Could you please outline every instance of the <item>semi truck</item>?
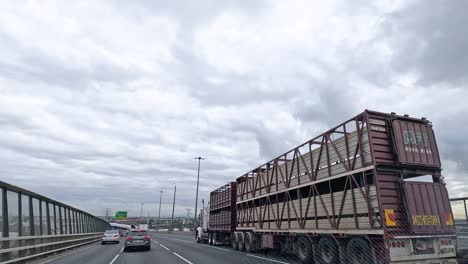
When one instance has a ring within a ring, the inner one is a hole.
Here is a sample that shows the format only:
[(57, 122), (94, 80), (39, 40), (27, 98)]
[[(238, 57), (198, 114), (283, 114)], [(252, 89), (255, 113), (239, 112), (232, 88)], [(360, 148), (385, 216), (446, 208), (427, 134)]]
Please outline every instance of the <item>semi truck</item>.
[(442, 172), (440, 158), (432, 123), (424, 117), (418, 118), (402, 115), (365, 110), (361, 113), (281, 155), (242, 175), (235, 180), (210, 193), (210, 200), (204, 227), (208, 242), (213, 245), (228, 243), (236, 250), (250, 252), (272, 249), (277, 249), (295, 254), (301, 262), (326, 264), (337, 263), (368, 264), (405, 263), (409, 264), (456, 263), (456, 233), (449, 199)]

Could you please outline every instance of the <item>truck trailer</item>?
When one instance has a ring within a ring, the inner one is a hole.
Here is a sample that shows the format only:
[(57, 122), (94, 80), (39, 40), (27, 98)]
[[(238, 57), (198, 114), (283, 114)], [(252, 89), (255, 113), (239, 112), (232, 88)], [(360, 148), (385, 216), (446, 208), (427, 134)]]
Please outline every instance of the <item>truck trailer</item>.
[(366, 110), (358, 115), (254, 169), (210, 194), (210, 205), (206, 230), (211, 244), (230, 243), (235, 250), (251, 252), (270, 249), (277, 249), (294, 253), (301, 261), (308, 263), (342, 263), (362, 264), (405, 263), (410, 264), (456, 263), (456, 233), (449, 199), (442, 172), (439, 154), (431, 122), (425, 118), (417, 118)]

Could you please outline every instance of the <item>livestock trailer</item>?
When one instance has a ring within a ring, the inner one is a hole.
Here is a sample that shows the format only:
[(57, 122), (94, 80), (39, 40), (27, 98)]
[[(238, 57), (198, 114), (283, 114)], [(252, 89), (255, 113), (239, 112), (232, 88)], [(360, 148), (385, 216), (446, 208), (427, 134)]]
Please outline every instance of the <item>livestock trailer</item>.
[(447, 191), (441, 171), (441, 164), (435, 136), (431, 122), (425, 118), (417, 118), (365, 110), (364, 112), (254, 169), (236, 179), (236, 206), (230, 205), (231, 213), (236, 212), (236, 228), (223, 229), (223, 239), (229, 234), (234, 249), (252, 252), (264, 249), (280, 249), (294, 252), (303, 262), (328, 263), (419, 263), (457, 263), (455, 258), (456, 234)]

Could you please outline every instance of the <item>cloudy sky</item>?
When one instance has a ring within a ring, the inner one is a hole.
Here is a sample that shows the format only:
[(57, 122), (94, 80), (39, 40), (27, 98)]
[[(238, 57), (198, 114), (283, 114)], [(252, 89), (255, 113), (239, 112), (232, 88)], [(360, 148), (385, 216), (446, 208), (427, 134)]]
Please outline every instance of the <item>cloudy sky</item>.
[(128, 210), (130, 214), (139, 215), (141, 201), (145, 203), (144, 214), (156, 214), (160, 190), (164, 190), (162, 215), (170, 215), (173, 185), (177, 184), (178, 192), (176, 214), (183, 215), (186, 208), (194, 208), (197, 162), (193, 158), (200, 155), (206, 158), (202, 163), (200, 185), (201, 197), (206, 197), (210, 191), (321, 132), (367, 109), (426, 117), (433, 121), (448, 187), (453, 197), (467, 196), (468, 158), (468, 89), (468, 37), (466, 33), (468, 1), (458, 1), (229, 1), (209, 0), (187, 1), (94, 1), (1, 1), (0, 9), (0, 179), (100, 215), (109, 207), (113, 211)]

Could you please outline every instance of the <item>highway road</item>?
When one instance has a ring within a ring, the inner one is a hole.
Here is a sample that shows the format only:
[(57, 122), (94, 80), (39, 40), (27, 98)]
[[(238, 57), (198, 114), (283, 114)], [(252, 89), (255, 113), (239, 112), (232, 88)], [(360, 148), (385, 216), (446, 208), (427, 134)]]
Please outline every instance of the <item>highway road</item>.
[(152, 247), (151, 251), (141, 251), (123, 252), (123, 238), (120, 244), (114, 244), (102, 245), (99, 243), (95, 243), (70, 251), (31, 262), (31, 264), (73, 264), (77, 263), (96, 264), (128, 264), (151, 263), (178, 264), (222, 264), (226, 263), (231, 264), (245, 263), (252, 264), (285, 264), (287, 263), (296, 264), (292, 257), (288, 256), (282, 256), (278, 253), (273, 252), (269, 253), (259, 253), (249, 254), (244, 252), (234, 251), (233, 248), (220, 246), (215, 247), (204, 244), (199, 244), (194, 242), (193, 235), (185, 234), (164, 234), (152, 233)]

